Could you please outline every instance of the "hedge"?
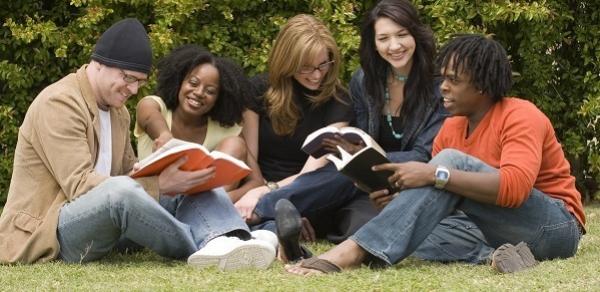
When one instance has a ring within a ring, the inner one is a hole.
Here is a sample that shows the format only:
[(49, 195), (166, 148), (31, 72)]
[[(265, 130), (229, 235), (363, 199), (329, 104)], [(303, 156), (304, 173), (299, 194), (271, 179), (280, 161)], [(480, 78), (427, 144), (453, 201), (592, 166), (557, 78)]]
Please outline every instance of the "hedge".
[[(50, 1), (1, 1), (0, 6), (0, 82), (0, 206), (5, 202), (10, 180), (13, 155), (17, 139), (18, 128), (31, 101), (41, 89), (87, 62), (94, 44), (99, 35), (114, 22), (125, 17), (136, 17), (145, 24), (151, 38), (155, 61), (179, 44), (190, 43), (202, 44), (218, 55), (229, 56), (238, 61), (250, 75), (265, 71), (269, 49), (279, 28), (290, 16), (300, 13), (312, 13), (326, 22), (336, 37), (344, 58), (343, 76), (345, 81), (358, 66), (359, 25), (363, 14), (376, 1), (324, 0), (106, 0)], [(538, 1), (520, 1), (414, 0), (426, 22), (434, 29), (439, 44), (443, 44), (456, 32), (477, 32), (494, 35), (507, 49), (511, 57), (514, 71), (519, 74), (512, 94), (531, 100), (547, 114), (555, 126), (557, 134), (571, 163), (578, 187), (588, 201), (598, 195), (598, 185), (600, 181), (600, 51), (600, 0), (573, 1), (544, 0)], [(143, 89), (138, 97), (150, 93), (155, 85), (154, 72), (149, 86)], [(132, 110), (137, 100), (133, 99), (126, 105)]]

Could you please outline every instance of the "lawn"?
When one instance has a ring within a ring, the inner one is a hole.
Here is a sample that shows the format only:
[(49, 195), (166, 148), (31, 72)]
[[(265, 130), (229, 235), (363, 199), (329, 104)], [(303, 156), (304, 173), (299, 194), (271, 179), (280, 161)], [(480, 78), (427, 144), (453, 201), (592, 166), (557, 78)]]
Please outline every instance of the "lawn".
[[(508, 275), (500, 275), (488, 266), (474, 266), (460, 263), (444, 264), (408, 259), (388, 269), (374, 270), (365, 267), (345, 273), (307, 278), (303, 278), (285, 273), (280, 262), (274, 263), (270, 269), (263, 271), (246, 270), (226, 273), (220, 272), (215, 269), (199, 270), (188, 266), (183, 262), (166, 260), (147, 251), (131, 255), (113, 255), (100, 262), (88, 264), (65, 264), (58, 262), (33, 265), (0, 266), (0, 291), (28, 290), (163, 290), (258, 291), (332, 291), (396, 291), (400, 290), (429, 291), (448, 291), (483, 290), (500, 291), (511, 290), (600, 291), (600, 203), (586, 206), (587, 223), (588, 234), (583, 237), (577, 256), (571, 259), (547, 261), (530, 270)], [(309, 246), (316, 251), (323, 251), (332, 245), (319, 243)]]

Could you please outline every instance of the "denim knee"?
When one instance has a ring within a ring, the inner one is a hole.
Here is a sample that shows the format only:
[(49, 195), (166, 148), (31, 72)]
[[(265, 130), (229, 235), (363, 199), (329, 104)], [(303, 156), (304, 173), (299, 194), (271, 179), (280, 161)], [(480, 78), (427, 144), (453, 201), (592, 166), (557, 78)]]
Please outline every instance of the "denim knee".
[(453, 165), (455, 160), (458, 159), (463, 158), (468, 155), (458, 150), (450, 148), (447, 148), (442, 150), (431, 159), (429, 163), (432, 164), (440, 164), (448, 167)]
[(110, 189), (106, 192), (107, 198), (110, 202), (117, 202), (121, 204), (128, 205), (132, 205), (136, 206), (142, 204), (147, 201), (152, 199), (145, 191), (136, 181), (129, 177), (125, 176), (118, 176), (116, 177), (112, 177), (106, 180), (104, 183), (110, 184)]

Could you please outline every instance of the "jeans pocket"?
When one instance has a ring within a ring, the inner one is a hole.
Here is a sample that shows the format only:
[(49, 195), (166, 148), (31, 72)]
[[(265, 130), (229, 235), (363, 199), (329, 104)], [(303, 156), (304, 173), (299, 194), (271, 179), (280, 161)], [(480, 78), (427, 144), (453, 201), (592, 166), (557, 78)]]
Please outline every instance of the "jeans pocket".
[(579, 242), (579, 230), (575, 219), (572, 220), (552, 225), (542, 226), (539, 230), (537, 235), (530, 245), (532, 252), (538, 260), (542, 260), (560, 258), (567, 258), (572, 257), (576, 253)]

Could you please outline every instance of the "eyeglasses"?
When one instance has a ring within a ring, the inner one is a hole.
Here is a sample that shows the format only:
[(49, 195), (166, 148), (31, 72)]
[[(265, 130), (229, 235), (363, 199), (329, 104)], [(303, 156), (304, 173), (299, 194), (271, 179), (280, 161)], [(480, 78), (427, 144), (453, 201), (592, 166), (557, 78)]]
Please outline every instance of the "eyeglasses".
[(142, 87), (147, 84), (147, 80), (145, 79), (140, 79), (130, 74), (124, 73), (126, 72), (122, 69), (119, 69), (121, 73), (123, 76), (123, 80), (128, 84), (132, 84), (137, 82), (138, 86), (141, 87)]
[(302, 66), (297, 72), (297, 73), (302, 74), (311, 74), (315, 71), (318, 70), (322, 73), (328, 70), (334, 63), (334, 61), (333, 60), (321, 64), (315, 67), (311, 66)]

